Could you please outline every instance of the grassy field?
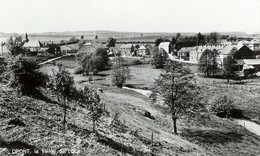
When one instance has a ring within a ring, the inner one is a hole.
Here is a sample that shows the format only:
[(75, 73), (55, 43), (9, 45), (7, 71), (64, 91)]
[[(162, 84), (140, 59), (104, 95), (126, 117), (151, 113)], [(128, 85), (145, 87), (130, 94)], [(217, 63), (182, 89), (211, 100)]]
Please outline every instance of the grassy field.
[[(102, 122), (99, 126), (99, 131), (117, 143), (119, 142), (126, 146), (133, 148), (138, 151), (147, 151), (146, 154), (152, 152), (156, 155), (216, 155), (232, 155), (230, 156), (256, 155), (260, 155), (260, 137), (250, 132), (243, 127), (236, 124), (231, 120), (219, 118), (211, 114), (202, 114), (192, 119), (188, 119), (184, 117), (178, 120), (177, 125), (178, 125), (179, 135), (172, 135), (172, 124), (170, 115), (163, 113), (152, 105), (150, 99), (134, 91), (125, 89), (120, 89), (110, 86), (111, 82), (110, 74), (111, 70), (100, 72), (98, 76), (92, 76), (93, 81), (88, 81), (90, 77), (85, 77), (73, 74), (76, 65), (72, 58), (58, 61), (65, 65), (67, 70), (73, 75), (78, 87), (81, 88), (87, 85), (97, 88), (102, 88), (105, 93), (100, 93), (101, 98), (101, 102), (105, 104), (105, 108), (109, 113), (109, 117), (104, 118)], [(209, 103), (216, 96), (220, 94), (225, 94), (231, 96), (235, 101), (237, 108), (241, 109), (246, 117), (253, 119), (260, 116), (259, 92), (250, 92), (246, 89), (238, 89), (241, 85), (236, 85), (226, 87), (226, 85), (212, 85), (213, 80), (224, 84), (226, 80), (206, 78), (196, 75), (197, 82), (202, 88), (203, 100)], [(131, 79), (127, 81), (127, 84), (137, 88), (141, 88), (145, 87), (149, 88), (153, 85), (154, 79), (158, 78), (161, 70), (155, 69), (149, 65), (139, 65), (137, 66), (131, 66)], [(116, 128), (108, 129), (107, 124), (112, 119), (116, 112), (120, 113), (118, 119), (121, 126)], [(155, 120), (144, 117), (139, 110), (148, 110), (155, 119)], [(108, 153), (119, 152), (110, 146), (105, 146), (104, 150), (108, 150)], [(54, 66), (50, 64), (42, 68), (43, 71), (48, 71)], [(82, 120), (83, 119), (71, 117), (72, 124)], [(153, 132), (155, 145), (151, 148), (150, 143)], [(258, 83), (256, 78), (253, 82), (244, 84), (241, 86), (247, 87), (253, 83)], [(192, 71), (196, 72), (196, 67), (192, 66)], [(79, 112), (78, 116), (83, 116)], [(83, 127), (89, 127), (84, 124)]]

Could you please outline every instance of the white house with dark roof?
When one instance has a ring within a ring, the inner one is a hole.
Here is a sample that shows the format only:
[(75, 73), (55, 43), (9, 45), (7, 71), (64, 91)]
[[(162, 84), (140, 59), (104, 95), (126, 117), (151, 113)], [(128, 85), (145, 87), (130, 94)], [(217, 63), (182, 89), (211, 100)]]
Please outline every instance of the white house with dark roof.
[(189, 60), (190, 54), (191, 51), (195, 49), (195, 47), (183, 47), (177, 52), (177, 56), (180, 58), (178, 59)]
[(23, 47), (25, 49), (32, 51), (40, 51), (41, 49), (42, 44), (41, 43), (39, 40), (30, 40), (24, 44)]
[(134, 45), (130, 44), (124, 44), (120, 47), (121, 51), (121, 55), (126, 55), (131, 56), (134, 51)]

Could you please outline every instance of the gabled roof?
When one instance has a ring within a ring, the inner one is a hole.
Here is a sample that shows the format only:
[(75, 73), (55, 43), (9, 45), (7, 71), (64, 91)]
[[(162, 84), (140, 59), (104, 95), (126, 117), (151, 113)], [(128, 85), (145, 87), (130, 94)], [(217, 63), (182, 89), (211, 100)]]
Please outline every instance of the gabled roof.
[(71, 49), (69, 46), (63, 45), (61, 46), (60, 47), (61, 52), (62, 51), (67, 51), (65, 50), (70, 51), (74, 49)]
[(159, 44), (159, 48), (161, 46), (169, 46), (170, 44), (170, 42), (162, 42)]
[(178, 52), (185, 53), (186, 52), (187, 53), (195, 49), (195, 47), (185, 47), (181, 48)]
[(90, 41), (86, 42), (83, 46), (91, 46), (95, 48), (106, 48), (106, 46), (101, 43), (94, 41)]
[(234, 47), (235, 48), (238, 50), (244, 46), (244, 45), (239, 44), (237, 45), (233, 45), (224, 47), (224, 48), (221, 52), (222, 55), (228, 55)]
[(86, 43), (78, 50), (78, 53), (92, 53), (98, 48), (105, 48), (107, 47), (102, 44), (94, 41), (90, 41)]
[(36, 48), (41, 47), (42, 44), (41, 43), (39, 40), (30, 40), (24, 44), (23, 47), (28, 48)]
[(146, 50), (146, 48), (142, 45), (137, 49), (142, 50)]

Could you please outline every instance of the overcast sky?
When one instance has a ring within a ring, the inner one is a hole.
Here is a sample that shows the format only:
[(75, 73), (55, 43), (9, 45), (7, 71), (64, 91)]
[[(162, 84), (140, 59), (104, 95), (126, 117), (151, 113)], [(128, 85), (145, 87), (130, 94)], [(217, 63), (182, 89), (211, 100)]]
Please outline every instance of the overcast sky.
[(206, 32), (217, 31), (221, 32), (226, 31), (242, 31), (250, 33), (260, 32), (260, 0), (0, 0), (0, 32), (16, 32), (20, 33), (29, 32), (71, 31), (92, 30), (134, 31), (135, 32)]

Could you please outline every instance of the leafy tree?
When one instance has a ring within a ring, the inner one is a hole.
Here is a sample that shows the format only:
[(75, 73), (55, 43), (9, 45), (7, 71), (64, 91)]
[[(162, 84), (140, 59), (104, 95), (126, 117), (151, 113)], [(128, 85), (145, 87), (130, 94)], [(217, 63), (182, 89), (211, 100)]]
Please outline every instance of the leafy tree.
[(120, 57), (116, 57), (113, 61), (114, 64), (113, 65), (112, 83), (119, 88), (122, 88), (127, 79), (131, 78), (130, 77), (130, 68), (129, 70), (128, 66), (124, 66), (124, 65), (126, 62), (123, 58), (119, 56)]
[(64, 69), (61, 65), (58, 65), (58, 71), (53, 71), (53, 75), (50, 78), (50, 85), (52, 90), (61, 98), (60, 102), (64, 101), (63, 102), (63, 108), (64, 112), (63, 121), (63, 127), (65, 131), (66, 118), (67, 110), (67, 101), (73, 99), (75, 96), (75, 90), (74, 80), (72, 76), (70, 76), (70, 73)]
[(98, 39), (98, 35), (96, 35), (95, 37), (96, 41)]
[(210, 76), (215, 76), (216, 72), (217, 74), (218, 69), (218, 65), (217, 58), (219, 54), (217, 50), (215, 49), (212, 50), (206, 49), (202, 54), (199, 60), (199, 71), (205, 74), (205, 76), (209, 77)]
[(200, 45), (204, 45), (205, 43), (205, 36), (203, 35), (199, 32), (197, 36), (197, 45), (199, 46)]
[(69, 41), (71, 43), (78, 42), (78, 39), (74, 36), (70, 38)]
[(82, 41), (84, 38), (84, 36), (82, 34), (80, 38), (81, 38)]
[(211, 104), (210, 111), (214, 113), (216, 115), (220, 117), (224, 117), (228, 118), (235, 109), (234, 101), (229, 97), (226, 95), (220, 95), (215, 98), (215, 99)]
[(19, 91), (21, 91), (22, 94), (26, 94), (29, 95), (34, 94), (37, 89), (42, 86), (44, 86), (47, 81), (47, 76), (41, 72), (39, 70), (39, 66), (34, 58), (20, 56), (13, 62), (15, 63), (11, 66), (11, 70), (13, 74), (13, 78), (11, 81), (11, 86), (13, 87), (17, 87)]
[(92, 122), (92, 131), (95, 132), (96, 130), (96, 123), (101, 116), (102, 116), (103, 112), (103, 106), (100, 102), (100, 98), (96, 91), (93, 90), (86, 86), (84, 86), (86, 87), (82, 90), (78, 92), (79, 97), (77, 101), (82, 104), (83, 107), (87, 107), (87, 108), (90, 112), (90, 114)]
[(79, 57), (77, 59), (83, 70), (83, 77), (84, 75), (88, 76), (90, 71), (92, 71), (93, 67), (93, 64), (91, 59), (91, 55), (83, 54), (85, 55), (82, 55)]
[(162, 107), (165, 111), (171, 114), (173, 123), (174, 133), (177, 134), (177, 120), (180, 116), (189, 114), (194, 114), (199, 111), (202, 110), (203, 106), (198, 102), (199, 88), (191, 81), (195, 78), (194, 77), (189, 68), (183, 66), (182, 64), (175, 61), (169, 60), (166, 64), (163, 72), (156, 81), (153, 90), (153, 94), (155, 102), (159, 100), (163, 100), (164, 104)]
[(158, 46), (154, 46), (151, 50), (151, 55), (155, 55), (155, 54), (159, 53), (159, 49)]
[(236, 70), (235, 72), (236, 68), (236, 61), (234, 60), (232, 55), (228, 55), (227, 57), (223, 59), (223, 66), (224, 74), (227, 79), (227, 83), (229, 83), (229, 80), (235, 78), (236, 76)]
[(80, 48), (85, 44), (85, 40), (79, 40), (78, 43), (79, 48)]
[(206, 35), (205, 40), (207, 44), (216, 44), (220, 38), (221, 37), (219, 33), (217, 32), (212, 32), (208, 35)]
[(115, 45), (116, 39), (115, 39), (111, 37), (110, 36), (107, 40), (107, 47), (115, 47)]
[(105, 48), (99, 48), (94, 52), (94, 56), (93, 54), (92, 57), (93, 65), (96, 67), (93, 69), (98, 69), (96, 70), (101, 71), (103, 70), (107, 67), (109, 66), (109, 57), (107, 51), (107, 49)]
[(82, 67), (84, 71), (83, 74), (84, 75), (89, 75), (89, 72), (94, 71), (94, 70), (98, 72), (99, 71), (101, 71), (109, 67), (109, 57), (107, 53), (107, 49), (105, 48), (98, 48), (93, 54), (83, 53), (78, 53), (76, 56), (76, 58), (79, 63)]
[(168, 57), (168, 56), (167, 52), (163, 49), (162, 48), (158, 51), (154, 51), (155, 53), (153, 56), (152, 65), (153, 65), (158, 69), (164, 68), (165, 63)]
[(178, 32), (176, 35), (176, 40), (177, 40), (181, 37), (181, 33)]
[(163, 39), (161, 38), (159, 38), (155, 40), (155, 46), (159, 46), (162, 41), (163, 43)]

